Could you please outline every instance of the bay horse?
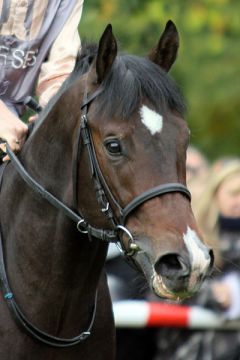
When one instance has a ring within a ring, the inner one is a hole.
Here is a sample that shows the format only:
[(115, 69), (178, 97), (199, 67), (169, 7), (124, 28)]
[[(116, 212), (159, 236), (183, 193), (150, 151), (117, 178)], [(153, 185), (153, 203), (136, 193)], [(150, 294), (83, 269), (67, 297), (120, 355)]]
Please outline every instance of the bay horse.
[(110, 24), (105, 30), (97, 47), (91, 46), (83, 49), (76, 69), (50, 104), (42, 112), (20, 154), (17, 158), (6, 145), (11, 160), (3, 171), (0, 199), (0, 223), (2, 243), (0, 258), (1, 291), (0, 312), (0, 360), (30, 359), (41, 360), (65, 359), (113, 360), (115, 331), (111, 303), (103, 267), (109, 242), (119, 242), (127, 258), (143, 272), (150, 286), (157, 295), (170, 299), (182, 299), (196, 292), (212, 267), (213, 253), (202, 242), (191, 208), (189, 191), (186, 187), (185, 169), (186, 151), (189, 139), (189, 131), (183, 116), (186, 107), (178, 89), (167, 73), (176, 59), (179, 40), (177, 29), (170, 20), (156, 45), (145, 58), (117, 53), (117, 43)]

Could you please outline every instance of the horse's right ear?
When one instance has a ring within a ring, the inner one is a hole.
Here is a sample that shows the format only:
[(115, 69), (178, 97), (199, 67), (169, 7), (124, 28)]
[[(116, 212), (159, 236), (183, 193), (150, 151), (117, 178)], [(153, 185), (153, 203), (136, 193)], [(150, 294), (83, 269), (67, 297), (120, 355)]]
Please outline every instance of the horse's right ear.
[(115, 59), (117, 54), (117, 43), (115, 38), (112, 32), (112, 28), (111, 24), (108, 24), (99, 42), (98, 52), (96, 61), (96, 65), (97, 81), (100, 84), (106, 76), (109, 71), (110, 70)]
[(175, 62), (179, 45), (179, 37), (177, 29), (174, 23), (170, 20), (169, 20), (166, 25), (165, 29), (161, 36), (159, 41), (156, 47), (152, 49), (152, 50), (148, 56), (150, 60), (157, 64), (158, 65), (167, 72), (169, 71), (173, 63)]

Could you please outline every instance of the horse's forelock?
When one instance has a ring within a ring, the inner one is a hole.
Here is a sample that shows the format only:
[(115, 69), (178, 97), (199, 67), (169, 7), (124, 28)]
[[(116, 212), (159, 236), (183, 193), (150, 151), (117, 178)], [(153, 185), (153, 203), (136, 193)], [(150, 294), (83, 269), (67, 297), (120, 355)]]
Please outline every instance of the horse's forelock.
[(126, 118), (130, 117), (137, 108), (143, 99), (146, 98), (156, 109), (158, 111), (163, 114), (170, 109), (176, 111), (182, 115), (185, 111), (186, 107), (182, 96), (178, 88), (175, 83), (166, 72), (162, 70), (156, 65), (147, 59), (135, 56), (127, 55), (119, 55), (116, 60), (111, 71), (103, 83), (104, 90), (98, 100), (99, 107), (98, 110), (103, 111), (110, 116), (114, 114), (121, 117)]

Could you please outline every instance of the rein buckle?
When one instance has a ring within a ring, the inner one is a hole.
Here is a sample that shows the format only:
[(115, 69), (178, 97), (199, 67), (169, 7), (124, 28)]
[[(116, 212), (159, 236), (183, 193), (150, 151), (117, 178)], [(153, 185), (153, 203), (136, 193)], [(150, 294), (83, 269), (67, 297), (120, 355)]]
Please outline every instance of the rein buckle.
[(88, 229), (88, 225), (83, 218), (82, 220), (81, 218), (77, 224), (77, 230), (82, 233), (85, 234), (89, 233), (88, 232), (87, 227)]

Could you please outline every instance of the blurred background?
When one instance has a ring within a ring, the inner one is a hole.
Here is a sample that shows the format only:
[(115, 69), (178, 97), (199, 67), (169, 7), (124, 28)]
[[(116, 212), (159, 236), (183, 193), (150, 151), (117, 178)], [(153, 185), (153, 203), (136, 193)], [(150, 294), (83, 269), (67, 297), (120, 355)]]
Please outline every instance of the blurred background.
[(79, 29), (82, 40), (98, 41), (105, 27), (110, 22), (113, 26), (114, 33), (119, 42), (120, 49), (124, 52), (140, 55), (145, 55), (157, 42), (165, 26), (166, 22), (170, 19), (174, 21), (180, 34), (180, 46), (178, 58), (170, 74), (175, 78), (187, 100), (188, 112), (186, 116), (191, 132), (191, 143), (196, 146), (211, 160), (224, 156), (239, 155), (240, 141), (239, 137), (240, 131), (240, 103), (239, 99), (240, 89), (240, 0), (200, 0), (196, 1), (184, 0), (85, 0), (83, 14)]

